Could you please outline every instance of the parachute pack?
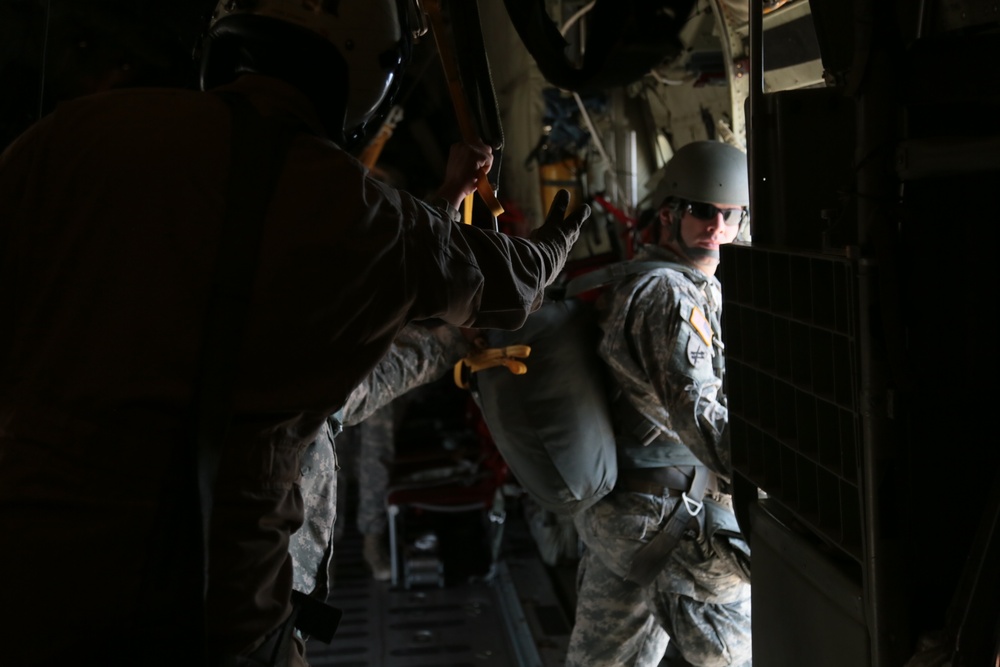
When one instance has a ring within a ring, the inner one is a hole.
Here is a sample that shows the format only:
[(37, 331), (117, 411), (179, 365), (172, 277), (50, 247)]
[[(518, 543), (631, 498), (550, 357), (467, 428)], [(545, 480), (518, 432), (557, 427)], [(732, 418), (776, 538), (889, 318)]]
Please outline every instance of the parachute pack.
[(578, 295), (629, 276), (665, 267), (690, 272), (688, 267), (665, 261), (624, 261), (610, 264), (569, 280), (564, 298), (549, 300), (531, 314), (522, 328), (515, 331), (488, 330), (485, 335), (490, 350), (519, 349), (526, 359), (523, 363), (495, 365), (475, 372), (470, 387), (496, 445), (520, 485), (541, 507), (561, 514), (578, 512), (597, 502), (611, 491), (617, 479), (617, 457), (611, 407), (611, 385), (606, 366), (597, 353), (600, 334), (593, 305)]

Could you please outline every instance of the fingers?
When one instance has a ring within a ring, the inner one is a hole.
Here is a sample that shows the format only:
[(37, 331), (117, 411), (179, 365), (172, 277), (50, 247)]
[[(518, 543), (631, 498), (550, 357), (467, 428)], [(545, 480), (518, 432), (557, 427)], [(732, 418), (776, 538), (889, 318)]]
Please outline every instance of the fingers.
[[(554, 197), (545, 221), (546, 224), (551, 223), (557, 223), (563, 221), (566, 217), (566, 212), (569, 206), (571, 197), (569, 192), (564, 189), (560, 189)], [(590, 216), (591, 212), (589, 205), (583, 204), (574, 210), (571, 214), (567, 222), (572, 221), (582, 224)]]
[(480, 141), (473, 143), (456, 143), (451, 146), (446, 170), (445, 179), (439, 192), (444, 197), (454, 202), (460, 202), (466, 196), (475, 191), (481, 172), (491, 170), (493, 162), (492, 147)]
[(579, 224), (581, 224), (589, 218), (591, 214), (591, 209), (589, 205), (583, 204), (572, 212), (567, 220)]
[(564, 189), (558, 191), (554, 197), (544, 224), (533, 232), (533, 238), (544, 243), (554, 242), (560, 245), (564, 245), (567, 252), (579, 235), (583, 222), (587, 220), (591, 213), (590, 207), (585, 204), (578, 207), (567, 216), (566, 212), (570, 203), (570, 193)]
[(493, 162), (492, 147), (481, 141), (459, 144), (459, 146), (464, 146), (476, 163), (476, 171), (484, 169), (489, 172)]
[(583, 223), (589, 218), (591, 211), (589, 205), (583, 204), (572, 212), (562, 220), (558, 222), (559, 229), (571, 239), (570, 244), (574, 243), (578, 237)]
[(560, 188), (554, 196), (545, 220), (546, 224), (560, 221), (564, 218), (570, 199), (570, 195), (568, 191)]
[(493, 160), (492, 147), (482, 142), (470, 143), (457, 142), (451, 146), (449, 154), (449, 161), (453, 162), (458, 169), (470, 169), (476, 172), (484, 168), (488, 170), (491, 168)]

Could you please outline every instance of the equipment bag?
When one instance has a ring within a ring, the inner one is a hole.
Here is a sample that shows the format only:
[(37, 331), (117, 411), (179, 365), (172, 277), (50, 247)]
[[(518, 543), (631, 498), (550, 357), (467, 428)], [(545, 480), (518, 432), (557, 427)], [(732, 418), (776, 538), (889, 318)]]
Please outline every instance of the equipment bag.
[(610, 406), (610, 379), (605, 365), (597, 354), (600, 332), (593, 305), (576, 295), (629, 276), (660, 268), (691, 269), (668, 261), (625, 261), (611, 264), (573, 279), (567, 286), (565, 299), (547, 301), (516, 331), (487, 330), (484, 335), (491, 350), (528, 345), (526, 372), (515, 374), (508, 364), (497, 364), (475, 372), (469, 385), (495, 444), (522, 488), (543, 508), (561, 514), (578, 512), (594, 504), (612, 490), (618, 476), (614, 429)]

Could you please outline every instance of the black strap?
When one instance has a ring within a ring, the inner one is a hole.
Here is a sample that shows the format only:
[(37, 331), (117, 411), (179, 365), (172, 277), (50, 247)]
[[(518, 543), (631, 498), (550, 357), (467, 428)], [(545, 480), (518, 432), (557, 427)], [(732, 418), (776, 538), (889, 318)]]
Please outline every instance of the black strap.
[(199, 570), (203, 602), (208, 589), (209, 541), (214, 485), (231, 418), (233, 382), (237, 373), (258, 259), (264, 221), (295, 127), (273, 119), (264, 118), (244, 97), (226, 92), (215, 92), (232, 110), (231, 159), (226, 198), (226, 208), (202, 345), (199, 377), (195, 392), (195, 413), (198, 495), (201, 518), (201, 544), (202, 566)]
[(292, 590), (292, 600), (297, 610), (297, 617), (294, 623), (294, 627), (300, 630), (311, 639), (315, 639), (327, 644), (331, 642), (342, 618), (342, 611), (317, 599), (295, 590)]
[[(457, 63), (463, 88), (468, 99), (470, 110), (481, 139), (493, 148), (495, 154), (504, 147), (504, 137), (499, 104), (496, 95), (483, 34), (478, 1), (460, 0), (445, 0), (444, 7), (452, 22), (456, 54), (462, 54)], [(496, 190), (496, 182), (491, 178), (491, 183)], [(495, 175), (491, 170), (491, 177)]]
[(696, 522), (698, 514), (703, 510), (702, 499), (713, 474), (705, 466), (694, 466), (694, 478), (689, 489), (677, 502), (663, 529), (649, 542), (644, 545), (634, 556), (625, 579), (644, 587), (651, 582), (662, 569), (669, 554), (692, 524)]
[(610, 405), (615, 436), (620, 446), (648, 446), (657, 440), (664, 431), (636, 408), (621, 389), (618, 389), (611, 401)]
[(446, 0), (444, 6), (452, 21), (456, 53), (462, 54), (457, 63), (463, 88), (468, 101), (468, 105), (481, 139), (493, 148), (494, 161), (487, 177), (494, 191), (498, 190), (502, 151), (505, 144), (500, 110), (496, 95), (483, 34), (478, 0)]

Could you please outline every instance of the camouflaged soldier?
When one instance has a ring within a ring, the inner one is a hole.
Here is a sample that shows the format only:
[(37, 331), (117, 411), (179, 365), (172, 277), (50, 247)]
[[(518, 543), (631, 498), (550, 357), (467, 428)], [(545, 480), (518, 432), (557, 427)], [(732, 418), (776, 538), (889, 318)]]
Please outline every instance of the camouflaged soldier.
[(719, 246), (733, 241), (746, 223), (749, 199), (746, 156), (742, 151), (726, 144), (707, 140), (682, 146), (667, 165), (652, 202), (659, 207), (653, 245), (644, 246), (634, 259), (677, 262), (676, 268), (658, 268), (618, 282), (603, 295), (598, 305), (603, 333), (600, 351), (621, 393), (615, 404), (619, 475), (613, 492), (574, 518), (586, 550), (578, 573), (578, 605), (568, 653), (567, 667), (693, 665), (709, 667), (751, 664), (751, 601), (749, 581), (749, 549), (739, 533), (727, 490), (731, 466), (726, 428), (728, 415), (723, 388), (723, 346), (720, 337), (721, 286), (714, 276), (719, 260)]
[(457, 327), (445, 325), (430, 328), (415, 323), (404, 328), (394, 340), (389, 351), (364, 381), (350, 395), (343, 409), (327, 421), (316, 440), (308, 446), (302, 458), (300, 488), (305, 510), (305, 520), (301, 528), (292, 535), (289, 548), (293, 563), (293, 588), (322, 600), (326, 598), (329, 584), (327, 572), (331, 558), (337, 503), (337, 472), (339, 468), (334, 442), (344, 426), (355, 426), (369, 420), (397, 397), (415, 388), (429, 383), (443, 376), (469, 351), (469, 345)]
[[(379, 409), (361, 423), (346, 428), (337, 439), (337, 450), (342, 470), (356, 482), (357, 497), (355, 521), (359, 533), (363, 536), (362, 555), (376, 581), (388, 581), (391, 577), (391, 565), (387, 539), (388, 519), (385, 503), (389, 480), (388, 462), (394, 458), (395, 452), (396, 414), (402, 411), (400, 401), (395, 401)], [(347, 506), (347, 484), (342, 479), (339, 485), (337, 502), (341, 506)], [(340, 540), (346, 530), (344, 520), (336, 523), (333, 538), (335, 543)]]
[(379, 581), (388, 581), (391, 577), (391, 567), (387, 544), (387, 534), (388, 522), (385, 504), (385, 497), (389, 481), (387, 462), (393, 458), (395, 450), (395, 401), (381, 408), (356, 427), (359, 445), (356, 469), (358, 486), (357, 528), (363, 537), (362, 554), (372, 573), (373, 578)]

